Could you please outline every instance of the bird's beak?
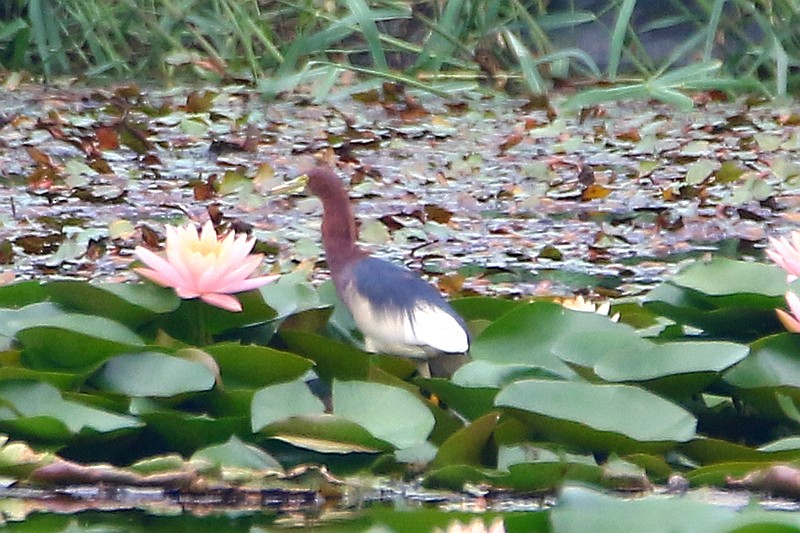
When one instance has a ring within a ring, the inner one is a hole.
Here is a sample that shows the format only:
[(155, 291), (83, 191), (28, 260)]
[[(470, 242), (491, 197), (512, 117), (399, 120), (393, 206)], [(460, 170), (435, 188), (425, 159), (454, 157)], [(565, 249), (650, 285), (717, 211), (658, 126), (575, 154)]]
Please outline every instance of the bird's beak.
[(269, 189), (269, 193), (277, 195), (280, 194), (289, 194), (302, 192), (306, 187), (309, 179), (307, 175), (303, 174), (282, 184)]

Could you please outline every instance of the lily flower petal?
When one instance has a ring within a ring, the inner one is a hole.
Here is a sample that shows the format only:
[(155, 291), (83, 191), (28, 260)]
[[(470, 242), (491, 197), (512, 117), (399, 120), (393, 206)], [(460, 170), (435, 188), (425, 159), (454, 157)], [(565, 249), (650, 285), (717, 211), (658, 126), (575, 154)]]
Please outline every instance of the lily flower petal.
[(796, 333), (800, 333), (800, 297), (795, 293), (789, 290), (785, 296), (790, 312), (787, 312), (781, 309), (776, 309), (776, 313), (780, 321), (789, 332)]
[(178, 296), (185, 299), (199, 298), (212, 305), (231, 311), (241, 311), (241, 304), (230, 294), (254, 289), (273, 281), (278, 276), (266, 276), (250, 277), (259, 267), (263, 259), (263, 254), (250, 254), (256, 240), (241, 234), (230, 233), (219, 238), (210, 220), (199, 230), (192, 224), (181, 227), (167, 226), (166, 251), (164, 257), (140, 246), (135, 249), (136, 256), (147, 266), (133, 269), (142, 276), (160, 285), (173, 288)]
[(200, 295), (200, 299), (211, 305), (234, 312), (240, 312), (242, 309), (241, 303), (234, 297), (227, 294), (209, 293)]
[(769, 241), (772, 248), (766, 250), (767, 255), (787, 272), (787, 278), (790, 283), (800, 276), (800, 232), (794, 231), (791, 235), (791, 241), (785, 237), (775, 238), (770, 237)]

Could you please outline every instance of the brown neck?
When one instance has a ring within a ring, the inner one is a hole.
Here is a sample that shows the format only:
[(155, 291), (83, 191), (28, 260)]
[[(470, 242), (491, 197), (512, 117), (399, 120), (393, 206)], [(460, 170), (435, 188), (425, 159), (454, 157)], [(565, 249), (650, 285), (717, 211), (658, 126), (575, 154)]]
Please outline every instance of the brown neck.
[(329, 268), (335, 277), (349, 261), (361, 258), (366, 254), (356, 244), (357, 232), (349, 198), (339, 179), (329, 167), (317, 167), (308, 173), (310, 187), (313, 193), (319, 197), (323, 204), (322, 235), (322, 240)]

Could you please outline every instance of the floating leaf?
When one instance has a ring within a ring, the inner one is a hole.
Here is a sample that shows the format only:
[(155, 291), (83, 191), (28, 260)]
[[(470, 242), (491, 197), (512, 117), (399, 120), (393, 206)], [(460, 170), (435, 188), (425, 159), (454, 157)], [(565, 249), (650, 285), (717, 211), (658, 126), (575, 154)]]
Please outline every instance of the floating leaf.
[(274, 385), (260, 389), (253, 397), (251, 409), (251, 421), (252, 431), (257, 431), (274, 422), (298, 416), (324, 413), (325, 407), (322, 401), (312, 394), (306, 383), (300, 379), (291, 382)]
[(48, 294), (44, 284), (38, 281), (23, 281), (6, 285), (0, 285), (0, 307), (7, 308), (20, 308), (34, 303), (41, 302), (47, 298)]
[(182, 412), (175, 410), (162, 409), (158, 411), (142, 412), (138, 417), (147, 423), (147, 431), (155, 434), (160, 445), (164, 447), (164, 451), (174, 451), (188, 456), (200, 449), (211, 445), (227, 441), (233, 434), (244, 435), (249, 434), (249, 416), (214, 417), (204, 414), (195, 414)]
[(435, 469), (450, 465), (461, 464), (477, 466), (482, 466), (484, 449), (497, 425), (499, 414), (495, 412), (487, 414), (475, 420), (449, 437), (440, 447), (436, 456), (429, 467)]
[(599, 337), (618, 330), (631, 330), (629, 326), (616, 323), (606, 317), (595, 314), (568, 310), (557, 304), (549, 302), (534, 302), (511, 310), (489, 325), (474, 342), (470, 352), (474, 359), (483, 359), (493, 363), (512, 364), (521, 364), (540, 367), (564, 377), (571, 377), (575, 375), (571, 369), (553, 354), (553, 347), (563, 334), (580, 332), (588, 334), (594, 334)]
[(262, 430), (264, 434), (272, 438), (286, 442), (295, 446), (326, 454), (375, 453), (392, 451), (393, 446), (387, 442), (377, 439), (361, 426), (351, 421), (337, 416), (325, 414), (307, 415), (273, 423)]
[(34, 326), (25, 327), (16, 334), (22, 346), (23, 361), (33, 368), (50, 369), (82, 369), (92, 367), (113, 355), (134, 351), (144, 345), (141, 338), (130, 330), (117, 322), (97, 316), (67, 313), (42, 319)]
[(786, 291), (785, 272), (776, 266), (768, 264), (734, 260), (718, 257), (707, 261), (693, 263), (683, 269), (670, 280), (672, 284), (692, 289), (710, 296), (736, 296), (740, 294), (756, 294), (770, 296), (782, 296)]
[(434, 394), (449, 408), (457, 412), (468, 419), (473, 420), (486, 414), (494, 409), (494, 399), (500, 387), (461, 386), (450, 380), (440, 378), (426, 379), (418, 378), (414, 381), (421, 389)]
[(738, 511), (725, 507), (691, 500), (680, 496), (623, 500), (588, 489), (576, 487), (566, 487), (562, 492), (559, 504), (551, 513), (551, 520), (554, 531), (561, 533), (574, 533), (590, 531), (594, 533), (609, 533), (623, 531), (646, 531), (650, 533), (671, 533), (677, 531), (692, 531), (698, 529), (701, 523), (704, 531), (729, 531), (722, 526), (732, 523)]
[(511, 408), (539, 431), (562, 442), (583, 446), (589, 449), (616, 451), (620, 453), (664, 449), (678, 442), (686, 442), (694, 436), (696, 421), (694, 416), (676, 405), (641, 389), (625, 385), (596, 385), (579, 382), (532, 380), (514, 382), (500, 391), (495, 402), (498, 407)]
[(257, 388), (276, 383), (290, 381), (300, 377), (313, 366), (313, 362), (309, 360), (290, 353), (263, 346), (249, 345), (243, 345), (235, 343), (222, 343), (206, 347), (205, 351), (212, 355), (219, 366), (224, 385), (227, 390), (238, 388)]
[(0, 384), (0, 396), (6, 405), (0, 409), (0, 426), (13, 435), (18, 431), (22, 436), (42, 440), (60, 440), (79, 433), (87, 432), (107, 433), (120, 430), (139, 428), (142, 424), (133, 417), (119, 415), (63, 399), (59, 391), (51, 385), (44, 383), (7, 381)]
[(80, 312), (103, 316), (131, 326), (136, 327), (154, 318), (156, 314), (161, 314), (173, 311), (178, 307), (180, 300), (172, 290), (159, 287), (153, 284), (107, 283), (88, 283), (80, 281), (59, 281), (47, 284), (47, 290), (55, 301)]
[(219, 467), (232, 467), (279, 473), (283, 472), (282, 466), (271, 456), (262, 450), (254, 446), (243, 443), (235, 434), (226, 443), (205, 448), (199, 450), (192, 456), (191, 460), (206, 460)]
[(101, 389), (134, 397), (169, 397), (185, 393), (209, 390), (214, 386), (215, 376), (205, 365), (178, 357), (155, 352), (143, 352), (118, 356), (108, 360), (92, 380)]
[(688, 166), (685, 179), (687, 184), (694, 185), (701, 185), (714, 171), (719, 163), (708, 159), (700, 159)]
[(342, 380), (361, 379), (367, 379), (370, 365), (374, 364), (391, 374), (404, 378), (410, 376), (415, 369), (415, 365), (407, 359), (397, 357), (366, 353), (355, 348), (315, 334), (300, 331), (282, 330), (279, 334), (291, 350), (315, 362), (317, 371), (321, 378), (329, 381), (334, 378)]
[(400, 449), (412, 446), (427, 439), (434, 427), (434, 417), (419, 397), (403, 389), (378, 383), (336, 380), (333, 384), (333, 398), (334, 414), (353, 421), (367, 429), (372, 435), (384, 441), (390, 442)]

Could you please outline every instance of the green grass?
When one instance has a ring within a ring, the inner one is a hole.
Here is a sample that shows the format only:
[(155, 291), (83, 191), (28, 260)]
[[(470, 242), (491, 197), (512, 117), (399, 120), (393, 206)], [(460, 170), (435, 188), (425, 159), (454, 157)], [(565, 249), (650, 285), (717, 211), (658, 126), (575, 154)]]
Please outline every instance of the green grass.
[[(609, 0), (594, 12), (583, 10), (566, 1), (562, 10), (552, 10), (543, 0), (431, 0), (403, 1), (343, 0), (326, 2), (275, 0), (61, 0), (7, 0), (0, 8), (0, 65), (9, 70), (23, 70), (48, 79), (60, 76), (80, 76), (92, 79), (189, 79), (246, 80), (260, 87), (268, 96), (311, 84), (320, 97), (349, 69), (368, 81), (395, 80), (436, 93), (480, 86), (510, 93), (546, 94), (558, 78), (611, 82), (615, 86), (589, 89), (576, 102), (598, 102), (608, 98), (653, 97), (686, 106), (686, 89), (712, 89), (755, 92), (773, 96), (789, 95), (800, 83), (800, 5), (794, 0), (755, 3), (749, 0), (665, 0), (665, 12), (637, 18), (643, 6), (635, 0)], [(681, 37), (657, 55), (650, 55), (647, 46), (654, 34), (671, 30)], [(590, 45), (562, 44), (559, 35), (599, 31)]]

